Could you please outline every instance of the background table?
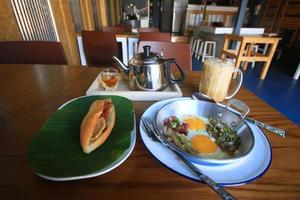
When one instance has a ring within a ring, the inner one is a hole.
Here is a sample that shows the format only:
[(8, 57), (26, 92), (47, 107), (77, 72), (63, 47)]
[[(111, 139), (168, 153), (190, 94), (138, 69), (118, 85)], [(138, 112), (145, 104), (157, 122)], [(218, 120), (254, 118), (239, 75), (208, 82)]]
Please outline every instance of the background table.
[[(236, 59), (235, 65), (236, 69), (240, 67), (241, 62), (250, 62), (257, 61), (264, 62), (260, 75), (260, 79), (264, 80), (267, 73), (280, 38), (269, 37), (247, 36), (229, 35), (225, 35), (224, 38), (224, 43), (221, 57), (224, 58), (228, 57), (232, 59)], [(265, 51), (264, 53), (251, 52), (255, 44), (271, 45), (269, 51)], [(232, 50), (231, 46), (230, 48), (231, 42), (237, 42), (240, 44), (234, 46)], [(246, 45), (250, 45), (248, 49), (247, 50)]]
[[(115, 199), (173, 199), (218, 199), (217, 195), (210, 189), (206, 185), (189, 180), (171, 171), (158, 162), (146, 149), (141, 140), (138, 129), (137, 133), (137, 142), (135, 148), (130, 156), (122, 165), (110, 172), (98, 177), (83, 180), (67, 182), (52, 182), (36, 176), (26, 162), (26, 153), (29, 144), (46, 119), (52, 113), (63, 103), (73, 98), (84, 95), (87, 89), (98, 74), (101, 69), (75, 66), (8, 65), (0, 65), (0, 199)], [(261, 178), (242, 186), (226, 188), (239, 199), (300, 199), (300, 172), (299, 168), (300, 162), (300, 128), (260, 99), (242, 87), (236, 97), (246, 102), (252, 110), (250, 116), (254, 118), (284, 129), (288, 132), (287, 138), (283, 139), (271, 133), (264, 131), (272, 144), (273, 158), (270, 168)], [(200, 72), (189, 72), (181, 88), (184, 96), (190, 96), (193, 91), (197, 91), (200, 78)], [(137, 127), (141, 115), (153, 102), (133, 102), (137, 118)]]

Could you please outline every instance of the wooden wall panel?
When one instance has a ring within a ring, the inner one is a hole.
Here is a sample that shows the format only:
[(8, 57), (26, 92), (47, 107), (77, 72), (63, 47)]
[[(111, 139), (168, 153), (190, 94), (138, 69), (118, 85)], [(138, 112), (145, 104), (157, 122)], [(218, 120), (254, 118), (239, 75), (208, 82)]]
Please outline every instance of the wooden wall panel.
[(93, 17), (93, 13), (91, 0), (80, 0), (80, 4), (82, 15), (83, 20), (84, 30), (95, 30), (95, 27)]
[(116, 16), (117, 24), (121, 23), (122, 9), (121, 0), (116, 0)]
[(109, 25), (108, 20), (108, 15), (107, 4), (106, 0), (97, 0), (97, 6), (99, 21), (101, 25), (101, 27), (104, 27)]
[(17, 41), (22, 40), (21, 34), (18, 27), (15, 16), (14, 17), (13, 9), (10, 3), (10, 0), (0, 0), (0, 41)]
[(50, 1), (51, 8), (53, 13), (55, 23), (59, 38), (59, 41), (62, 42), (68, 61), (69, 66), (70, 65), (80, 65), (80, 63), (78, 49), (75, 32), (74, 27), (72, 20), (70, 6), (69, 7), (69, 2), (64, 0), (58, 0), (54, 1)]
[(271, 32), (275, 30), (275, 28), (278, 18), (281, 6), (283, 1), (275, 0), (266, 0), (264, 7), (263, 15), (261, 20), (260, 27), (264, 27), (265, 28), (265, 32)]
[(122, 4), (121, 0), (97, 0), (97, 10), (100, 23), (101, 21), (101, 26), (104, 27), (109, 26), (113, 26), (119, 24), (120, 24), (121, 19), (122, 15)]
[(117, 24), (116, 15), (117, 10), (116, 12), (115, 0), (111, 0), (110, 3), (110, 11), (111, 17), (110, 15), (111, 19), (111, 25), (113, 26)]

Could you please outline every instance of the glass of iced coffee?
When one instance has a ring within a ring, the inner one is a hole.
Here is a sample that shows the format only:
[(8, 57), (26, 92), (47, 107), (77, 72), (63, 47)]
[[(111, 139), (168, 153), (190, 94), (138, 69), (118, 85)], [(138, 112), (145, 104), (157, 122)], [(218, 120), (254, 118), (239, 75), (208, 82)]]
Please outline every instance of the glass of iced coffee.
[[(242, 71), (239, 69), (235, 69), (233, 60), (223, 60), (216, 58), (207, 58), (204, 62), (202, 77), (199, 87), (199, 91), (215, 100), (216, 102), (220, 102), (225, 99), (229, 99), (233, 97), (237, 93), (240, 88), (242, 83), (243, 77)], [(234, 88), (229, 93), (229, 89), (230, 83), (235, 72), (237, 73), (237, 78), (235, 79), (236, 83)]]

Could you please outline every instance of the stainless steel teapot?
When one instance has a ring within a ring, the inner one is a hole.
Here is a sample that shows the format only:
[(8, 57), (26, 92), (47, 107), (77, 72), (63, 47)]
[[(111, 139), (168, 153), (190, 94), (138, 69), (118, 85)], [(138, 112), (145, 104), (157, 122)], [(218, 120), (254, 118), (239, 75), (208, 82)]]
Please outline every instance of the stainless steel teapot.
[[(131, 90), (159, 91), (165, 89), (170, 84), (178, 84), (184, 80), (184, 73), (182, 69), (178, 63), (173, 59), (164, 59), (162, 55), (156, 53), (150, 52), (150, 46), (143, 46), (144, 52), (136, 54), (130, 61), (129, 66), (127, 66), (118, 59), (117, 57), (113, 56), (113, 58), (119, 65), (121, 69), (127, 74), (129, 74), (129, 86)], [(178, 69), (180, 73), (180, 77), (175, 80), (170, 69), (170, 64), (174, 64)]]

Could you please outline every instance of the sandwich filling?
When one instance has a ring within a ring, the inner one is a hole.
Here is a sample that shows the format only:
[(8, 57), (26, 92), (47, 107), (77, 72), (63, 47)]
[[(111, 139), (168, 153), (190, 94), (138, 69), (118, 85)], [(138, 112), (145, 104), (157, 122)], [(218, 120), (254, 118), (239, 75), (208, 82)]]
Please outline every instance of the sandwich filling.
[(94, 143), (102, 134), (107, 128), (107, 123), (106, 123), (108, 120), (110, 110), (112, 106), (112, 102), (105, 102), (104, 105), (103, 111), (99, 117), (95, 127), (93, 131), (93, 132), (92, 136), (90, 140), (90, 144)]

